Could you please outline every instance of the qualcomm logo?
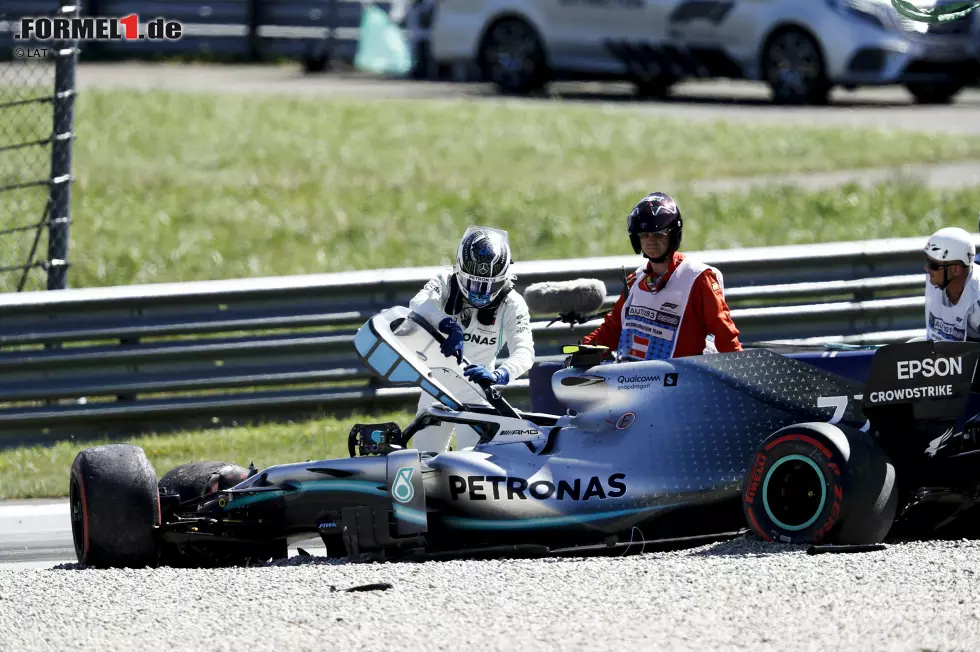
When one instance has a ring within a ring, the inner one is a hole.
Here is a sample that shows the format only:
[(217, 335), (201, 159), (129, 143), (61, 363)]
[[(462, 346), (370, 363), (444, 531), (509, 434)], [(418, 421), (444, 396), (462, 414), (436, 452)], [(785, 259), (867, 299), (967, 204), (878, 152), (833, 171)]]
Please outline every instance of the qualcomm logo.
[(392, 486), (391, 493), (394, 499), (401, 503), (407, 503), (411, 501), (414, 496), (414, 489), (411, 480), (414, 471), (414, 467), (404, 467), (398, 470), (395, 480)]
[(891, 0), (893, 7), (902, 15), (914, 21), (929, 23), (939, 23), (957, 20), (966, 16), (980, 7), (980, 0), (955, 0), (948, 2), (937, 2), (929, 8), (921, 7), (909, 0)]

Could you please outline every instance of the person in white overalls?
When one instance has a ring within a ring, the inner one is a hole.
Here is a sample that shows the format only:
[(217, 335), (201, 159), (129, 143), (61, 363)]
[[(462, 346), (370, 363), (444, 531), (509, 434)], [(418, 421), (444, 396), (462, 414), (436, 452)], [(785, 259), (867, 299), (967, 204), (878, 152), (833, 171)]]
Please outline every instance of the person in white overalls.
[[(528, 372), (534, 363), (535, 353), (528, 306), (513, 286), (514, 277), (511, 272), (511, 252), (507, 231), (481, 226), (469, 226), (464, 234), (457, 249), (456, 264), (451, 270), (440, 270), (412, 299), (409, 306), (447, 336), (441, 354), (459, 361), (464, 355), (470, 363), (464, 370), (465, 380), (445, 381), (450, 391), (461, 390), (461, 401), (466, 388), (459, 388), (460, 382), (475, 383), (481, 387), (504, 386)], [(455, 429), (457, 449), (473, 447), (479, 442), (479, 435), (468, 426), (445, 423), (420, 430), (412, 439), (412, 445), (419, 450), (445, 452)], [(436, 400), (422, 392), (416, 413), (421, 413)], [(509, 356), (498, 365), (497, 356), (506, 344)]]
[(929, 239), (924, 249), (927, 259), (925, 265), (926, 276), (925, 301), (926, 339), (934, 341), (980, 341), (980, 266), (975, 262), (976, 250), (972, 237), (966, 230), (956, 227), (946, 227), (935, 232)]

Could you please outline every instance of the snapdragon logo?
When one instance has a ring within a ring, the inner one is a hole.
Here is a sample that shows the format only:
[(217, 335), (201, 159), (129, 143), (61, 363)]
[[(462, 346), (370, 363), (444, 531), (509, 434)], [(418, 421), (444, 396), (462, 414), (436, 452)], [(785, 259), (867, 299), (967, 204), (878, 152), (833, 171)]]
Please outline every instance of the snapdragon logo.
[(942, 23), (957, 20), (965, 17), (980, 6), (980, 0), (960, 0), (949, 2), (938, 0), (934, 3), (919, 0), (919, 4), (933, 4), (929, 7), (923, 7), (909, 0), (891, 0), (893, 7), (903, 16), (915, 21), (930, 23)]

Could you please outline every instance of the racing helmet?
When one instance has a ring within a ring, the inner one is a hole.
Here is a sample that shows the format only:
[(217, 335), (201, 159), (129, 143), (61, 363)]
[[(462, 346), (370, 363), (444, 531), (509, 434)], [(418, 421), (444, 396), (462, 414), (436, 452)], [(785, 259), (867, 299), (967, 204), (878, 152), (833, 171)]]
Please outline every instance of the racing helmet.
[(976, 254), (976, 249), (971, 236), (966, 230), (956, 227), (945, 227), (935, 232), (929, 239), (924, 249), (927, 256), (935, 261), (946, 262), (959, 262), (968, 267), (973, 264)]
[(639, 235), (644, 232), (669, 233), (669, 245), (664, 254), (656, 259), (649, 259), (656, 263), (660, 263), (679, 249), (681, 243), (683, 223), (681, 213), (675, 201), (668, 194), (661, 192), (652, 192), (642, 199), (634, 206), (627, 219), (627, 229), (634, 252), (638, 254), (642, 252)]
[(511, 260), (511, 254), (507, 231), (472, 225), (467, 228), (458, 247), (454, 272), (462, 297), (471, 305), (480, 308), (491, 304), (511, 282), (509, 271)]

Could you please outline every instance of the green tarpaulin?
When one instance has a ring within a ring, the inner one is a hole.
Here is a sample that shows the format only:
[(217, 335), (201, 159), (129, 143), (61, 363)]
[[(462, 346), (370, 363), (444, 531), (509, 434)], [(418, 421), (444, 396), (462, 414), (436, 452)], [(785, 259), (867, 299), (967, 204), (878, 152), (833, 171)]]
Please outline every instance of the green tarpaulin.
[(385, 75), (404, 75), (410, 72), (412, 65), (411, 49), (403, 33), (390, 19), (386, 12), (373, 5), (366, 5), (363, 10), (357, 50), (353, 66), (360, 70)]

